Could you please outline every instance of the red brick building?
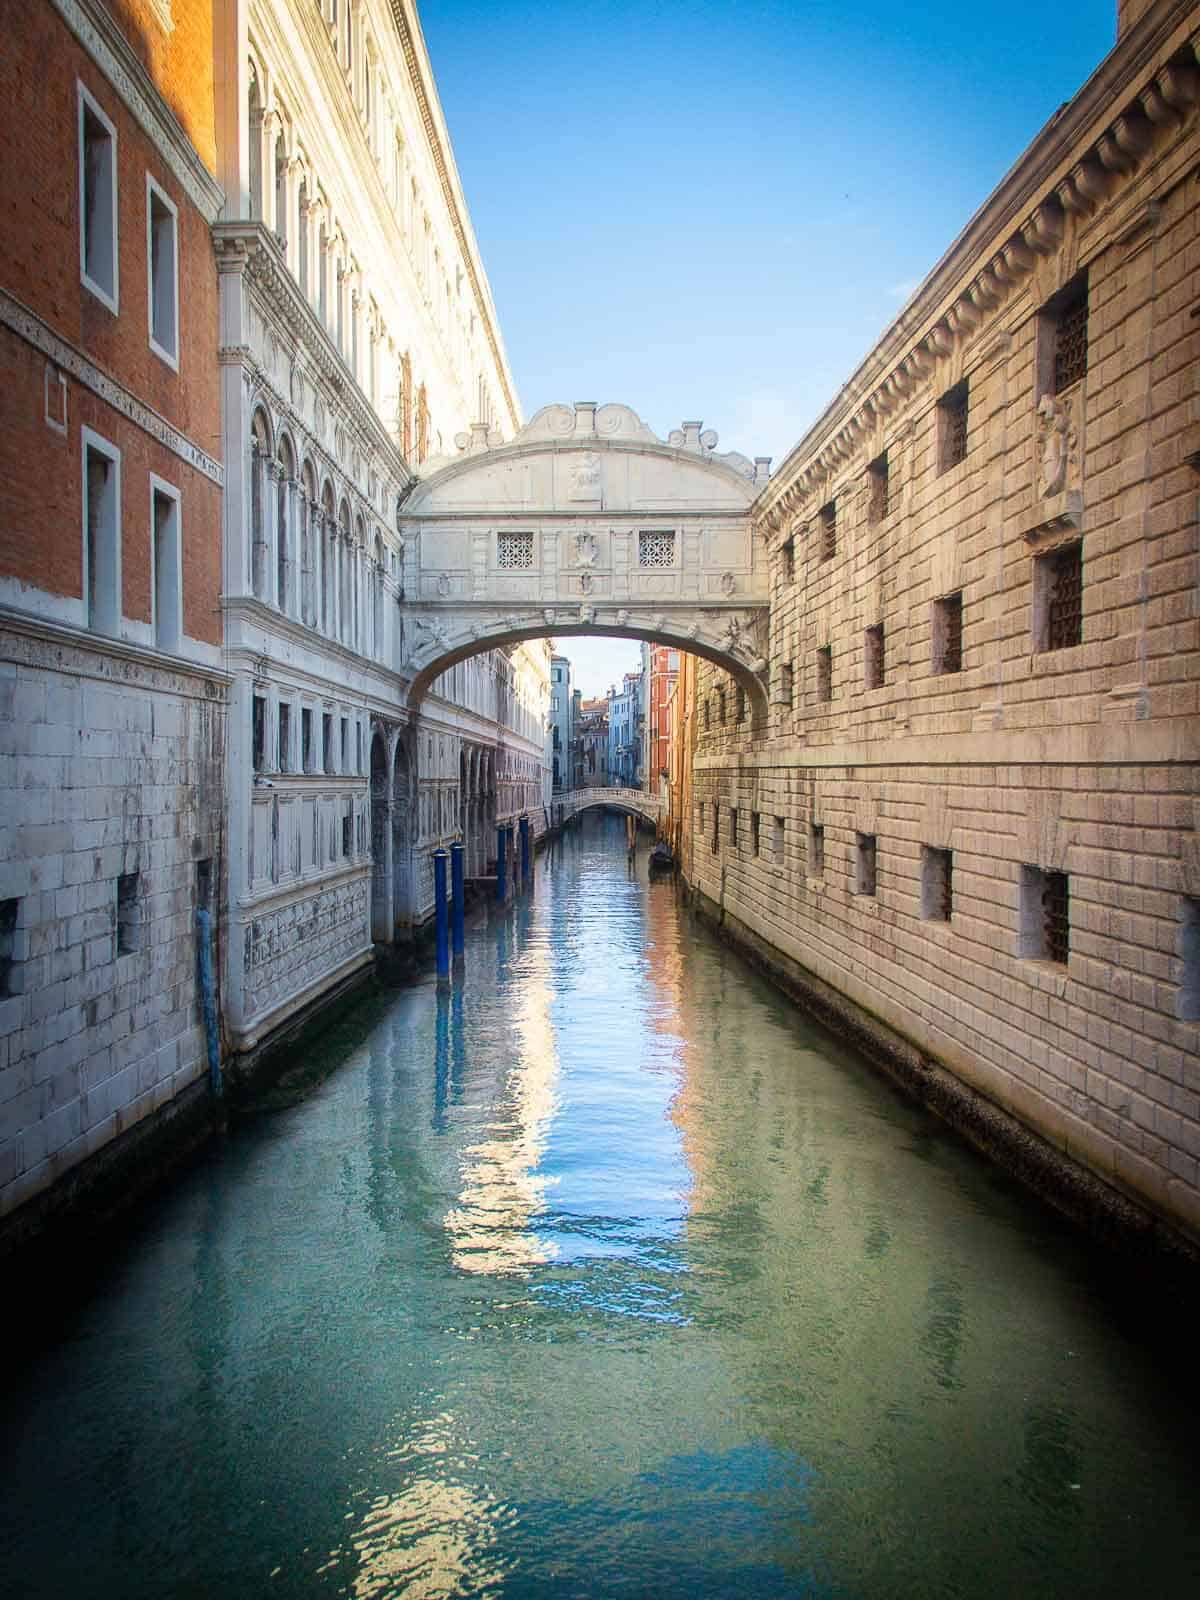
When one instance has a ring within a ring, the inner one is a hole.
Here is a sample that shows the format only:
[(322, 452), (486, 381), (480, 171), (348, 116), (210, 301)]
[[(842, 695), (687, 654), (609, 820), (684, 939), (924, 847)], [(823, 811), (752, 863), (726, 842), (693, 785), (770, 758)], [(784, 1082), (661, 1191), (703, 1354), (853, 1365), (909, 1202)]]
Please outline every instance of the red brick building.
[(655, 644), (647, 647), (645, 726), (646, 730), (646, 754), (643, 785), (648, 792), (658, 795), (666, 792), (665, 783), (669, 768), (670, 726), (666, 708), (679, 671), (680, 652), (675, 648)]
[(60, 1175), (182, 1097), (206, 1072), (206, 1037), (196, 993), (196, 905), (219, 894), (225, 688), (221, 665), (221, 471), (216, 267), (209, 229), (223, 200), (214, 176), (212, 5), (183, 0), (33, 0), (14, 11), (0, 65), (0, 134), (6, 153), (0, 245), (0, 348), (6, 380), (0, 395), (0, 932), (0, 1216), (50, 1187)]

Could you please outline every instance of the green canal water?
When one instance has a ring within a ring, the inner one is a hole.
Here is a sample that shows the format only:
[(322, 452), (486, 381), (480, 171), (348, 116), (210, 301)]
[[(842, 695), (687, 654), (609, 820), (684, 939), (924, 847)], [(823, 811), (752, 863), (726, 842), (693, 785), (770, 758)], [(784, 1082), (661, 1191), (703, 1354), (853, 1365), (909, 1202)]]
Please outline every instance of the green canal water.
[[(245, 1121), (140, 1218), (26, 1355), (7, 1364), (1, 1429), (0, 1590), (6, 1597), (504, 1597), (948, 1597), (1179, 1596), (1200, 1593), (1200, 1461), (1191, 1338), (1096, 1253), (900, 1097), (849, 1050), (810, 1023), (678, 908), (671, 886), (627, 869), (621, 818), (594, 818), (540, 860), (535, 890), (507, 914), (469, 932), (464, 981), (442, 1000), (428, 982), (376, 1002), (338, 1066), (298, 1101)], [(9, 1300), (9, 1327), (39, 1309)]]

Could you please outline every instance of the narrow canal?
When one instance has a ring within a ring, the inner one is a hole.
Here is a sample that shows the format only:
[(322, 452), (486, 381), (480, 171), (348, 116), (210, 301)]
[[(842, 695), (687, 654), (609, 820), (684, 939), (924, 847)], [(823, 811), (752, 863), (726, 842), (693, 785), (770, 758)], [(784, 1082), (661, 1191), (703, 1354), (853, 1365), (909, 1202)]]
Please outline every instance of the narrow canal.
[(627, 870), (621, 818), (593, 818), (539, 861), (536, 889), (506, 916), (470, 931), (464, 982), (441, 1002), (431, 982), (391, 995), (363, 1039), (305, 1098), (247, 1121), (140, 1220), (38, 1354), (10, 1367), (1, 1418), (0, 1589), (9, 1597), (505, 1597), (1050, 1597), (1196, 1594), (1200, 1571), (1200, 1472), (1193, 1381), (1094, 1253), (806, 1020), (678, 908), (670, 885)]

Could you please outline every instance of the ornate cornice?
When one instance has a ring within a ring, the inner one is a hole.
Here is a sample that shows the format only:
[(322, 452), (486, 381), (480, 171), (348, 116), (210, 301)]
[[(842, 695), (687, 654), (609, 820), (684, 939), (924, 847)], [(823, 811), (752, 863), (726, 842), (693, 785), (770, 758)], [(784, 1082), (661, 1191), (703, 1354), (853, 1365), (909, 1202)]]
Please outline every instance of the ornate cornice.
[(111, 16), (96, 0), (50, 0), (65, 23), (110, 82), (130, 112), (159, 151), (187, 196), (210, 224), (220, 214), (225, 198), (223, 189), (202, 162), (183, 127), (161, 97), (148, 71), (133, 51)]
[(477, 250), (468, 230), (459, 201), (457, 177), (442, 136), (440, 116), (435, 115), (434, 97), (427, 83), (423, 63), (425, 54), (423, 40), (419, 50), (404, 0), (390, 0), (390, 7), (416, 99), (426, 137), (453, 228), (477, 302), (484, 314), (482, 318), (496, 370), (514, 425), (519, 425), (521, 411), (509, 381), (507, 361), (501, 348), (492, 313), (491, 295), (485, 293), (477, 267)]
[[(1153, 153), (1156, 142), (1195, 124), (1200, 94), (1200, 35), (1178, 37), (1194, 10), (1182, 0), (1160, 0), (1099, 67), (1076, 97), (1050, 122), (924, 280), (923, 284), (820, 418), (793, 448), (757, 501), (755, 511), (768, 537), (787, 527), (872, 436), (906, 405), (945, 359), (985, 331), (1040, 260), (1061, 250), (1073, 220), (1085, 221), (1102, 206), (1112, 203)], [(1150, 234), (1157, 219), (1158, 202), (1143, 203), (1115, 237), (1117, 244)], [(996, 328), (982, 349), (986, 360), (1002, 352), (1003, 329)]]
[(0, 323), (26, 342), (124, 416), (218, 486), (224, 486), (223, 466), (109, 374), (105, 372), (51, 329), (38, 315), (0, 288)]
[[(341, 409), (358, 433), (364, 453), (378, 453), (405, 494), (416, 480), (401, 452), (363, 395), (325, 328), (321, 325), (287, 267), (276, 240), (262, 223), (245, 221), (215, 223), (212, 232), (219, 273), (240, 275), (265, 304), (275, 331), (302, 347), (316, 377), (324, 387), (327, 400)], [(251, 364), (249, 352), (226, 347), (219, 355), (223, 363), (233, 359)]]

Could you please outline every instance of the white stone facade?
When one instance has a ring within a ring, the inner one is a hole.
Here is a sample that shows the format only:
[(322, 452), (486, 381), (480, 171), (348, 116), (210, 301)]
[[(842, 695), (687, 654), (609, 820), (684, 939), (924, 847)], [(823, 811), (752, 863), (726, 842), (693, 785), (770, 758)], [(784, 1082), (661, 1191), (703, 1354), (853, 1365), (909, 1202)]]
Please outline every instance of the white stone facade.
[(218, 98), (219, 160), (226, 187), (225, 218), (214, 230), (221, 280), (226, 644), (232, 674), (229, 764), (230, 878), (223, 1003), (233, 1051), (251, 1051), (370, 964), (374, 942), (403, 935), (433, 911), (432, 850), (463, 834), (474, 874), (487, 871), (498, 821), (519, 811), (542, 812), (546, 647), (484, 655), (445, 674), (410, 708), (413, 627), (404, 602), (412, 570), (397, 514), (421, 463), (477, 423), (505, 435), (521, 421), (415, 19), (409, 8), (379, 4), (231, 3), (224, 7), (217, 51), (230, 65)]

